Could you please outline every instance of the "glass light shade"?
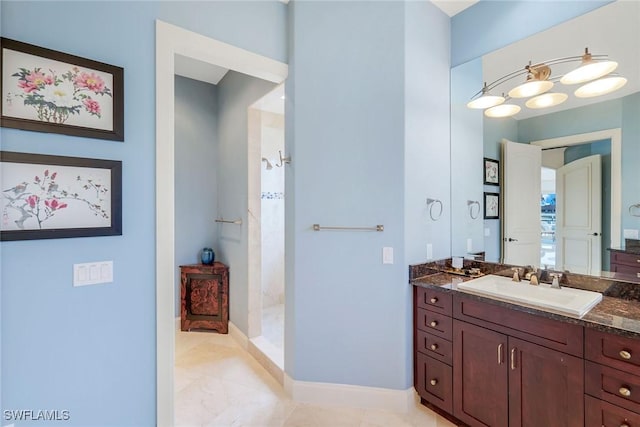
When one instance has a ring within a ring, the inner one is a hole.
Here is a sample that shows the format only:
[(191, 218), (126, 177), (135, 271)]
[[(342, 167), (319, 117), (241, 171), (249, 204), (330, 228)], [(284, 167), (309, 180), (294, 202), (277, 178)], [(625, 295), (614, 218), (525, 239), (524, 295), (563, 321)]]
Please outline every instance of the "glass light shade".
[(505, 100), (505, 98), (501, 96), (489, 95), (484, 95), (471, 101), (467, 105), (468, 108), (477, 109), (483, 109), (492, 107), (498, 105), (502, 104)]
[(511, 104), (503, 104), (501, 105), (495, 106), (485, 110), (484, 114), (488, 117), (495, 118), (509, 117), (514, 115), (518, 113), (521, 109), (521, 107), (517, 105)]
[(576, 84), (585, 82), (596, 79), (610, 73), (617, 68), (618, 62), (606, 60), (608, 61), (591, 61), (564, 75), (560, 80), (562, 84)]
[(508, 93), (508, 95), (513, 98), (524, 98), (533, 96), (541, 94), (549, 90), (554, 86), (553, 82), (546, 80), (530, 80), (512, 89)]
[(611, 76), (602, 78), (586, 84), (577, 89), (574, 93), (576, 97), (582, 98), (586, 98), (598, 96), (610, 93), (623, 87), (627, 82), (626, 78), (618, 76)]
[(529, 108), (533, 109), (537, 109), (546, 108), (553, 106), (558, 105), (564, 102), (568, 99), (568, 95), (564, 93), (545, 93), (537, 96), (528, 100), (525, 105)]

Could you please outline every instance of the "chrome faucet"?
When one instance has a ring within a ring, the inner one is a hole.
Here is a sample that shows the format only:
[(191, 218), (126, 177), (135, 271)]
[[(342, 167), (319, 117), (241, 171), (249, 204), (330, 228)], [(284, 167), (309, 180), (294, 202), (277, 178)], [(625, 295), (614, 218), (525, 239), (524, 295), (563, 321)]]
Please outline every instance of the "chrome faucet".
[(520, 282), (521, 281), (520, 274), (520, 268), (516, 267), (512, 267), (513, 272), (514, 271), (512, 279), (512, 281), (516, 282)]
[(556, 289), (561, 289), (560, 280), (562, 278), (563, 274), (561, 273), (550, 273), (550, 275), (552, 278), (551, 288)]

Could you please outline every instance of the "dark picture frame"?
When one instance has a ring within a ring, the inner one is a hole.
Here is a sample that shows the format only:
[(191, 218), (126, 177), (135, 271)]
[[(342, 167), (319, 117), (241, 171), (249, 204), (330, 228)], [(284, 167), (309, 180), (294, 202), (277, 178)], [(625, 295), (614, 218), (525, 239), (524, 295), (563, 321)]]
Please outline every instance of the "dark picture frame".
[(0, 38), (0, 91), (2, 98), (0, 105), (0, 126), (9, 128), (119, 141), (124, 141), (124, 72), (123, 68), (6, 38)]
[(484, 219), (499, 219), (500, 209), (500, 194), (492, 192), (484, 192)]
[(6, 241), (122, 235), (122, 165), (121, 161), (0, 151), (0, 180), (4, 183), (0, 197), (0, 241)]
[(500, 174), (499, 161), (494, 159), (484, 157), (483, 160), (483, 182), (485, 185), (489, 185), (500, 186)]

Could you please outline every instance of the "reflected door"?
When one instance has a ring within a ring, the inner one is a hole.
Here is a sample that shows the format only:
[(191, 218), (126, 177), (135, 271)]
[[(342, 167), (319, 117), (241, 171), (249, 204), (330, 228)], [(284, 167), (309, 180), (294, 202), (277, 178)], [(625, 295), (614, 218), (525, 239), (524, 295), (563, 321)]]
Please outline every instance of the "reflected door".
[(509, 141), (503, 138), (502, 145), (503, 173), (503, 235), (502, 243), (503, 262), (507, 264), (538, 266), (540, 262), (541, 242), (540, 216), (541, 172), (541, 147), (537, 146)]
[(601, 155), (593, 155), (568, 163), (557, 170), (556, 190), (557, 204), (556, 211), (557, 269), (582, 274), (599, 275), (601, 271), (601, 178)]

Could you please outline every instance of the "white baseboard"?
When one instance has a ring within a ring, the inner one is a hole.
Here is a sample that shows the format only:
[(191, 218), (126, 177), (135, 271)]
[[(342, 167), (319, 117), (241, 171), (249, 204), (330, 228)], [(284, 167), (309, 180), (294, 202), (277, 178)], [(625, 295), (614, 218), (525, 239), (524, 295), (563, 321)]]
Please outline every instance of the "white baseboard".
[(241, 330), (230, 321), (229, 322), (229, 334), (243, 349), (248, 350), (249, 339)]
[(414, 406), (416, 401), (414, 387), (403, 390), (396, 390), (372, 387), (327, 383), (310, 382), (293, 380), (285, 372), (284, 379), (284, 388), (294, 401), (308, 403), (324, 405), (347, 406), (381, 409), (406, 413)]

